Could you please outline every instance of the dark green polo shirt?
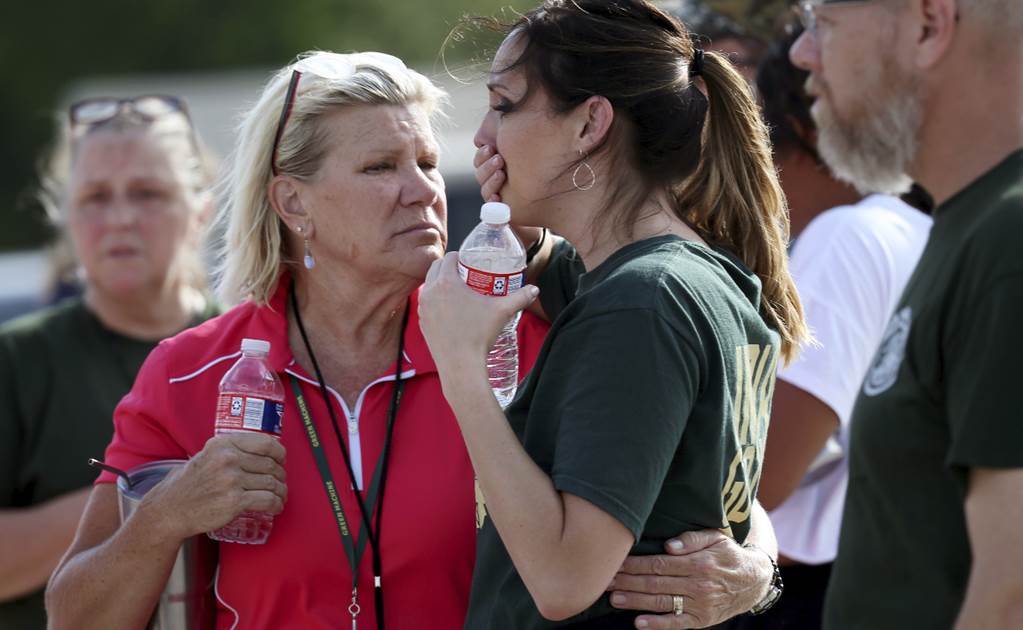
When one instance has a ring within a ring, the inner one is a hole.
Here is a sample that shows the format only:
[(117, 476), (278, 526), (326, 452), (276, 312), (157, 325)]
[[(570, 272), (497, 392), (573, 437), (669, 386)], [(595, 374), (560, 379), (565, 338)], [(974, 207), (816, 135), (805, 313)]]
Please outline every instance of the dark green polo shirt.
[[(778, 338), (758, 314), (760, 283), (737, 259), (672, 235), (639, 241), (621, 249), (594, 270), (579, 277), (575, 294), (562, 283), (574, 276), (555, 261), (539, 282), (542, 295), (566, 297), (559, 305), (547, 298), (548, 313), (558, 313), (535, 365), (507, 412), (508, 420), (534, 461), (552, 478), (557, 490), (580, 496), (618, 519), (634, 534), (637, 554), (662, 553), (664, 541), (684, 531), (720, 527), (741, 542), (749, 532), (751, 500), (758, 484), (778, 351)], [(488, 517), (478, 535), (478, 548), (467, 628), (524, 630), (557, 625), (542, 619)], [(586, 612), (564, 623), (574, 623), (613, 612), (605, 594)]]
[[(0, 509), (30, 507), (90, 485), (99, 473), (85, 463), (90, 456), (101, 460), (113, 434), (112, 414), (116, 405), (129, 390), (140, 367), (158, 341), (133, 339), (107, 329), (79, 298), (71, 298), (59, 304), (0, 325)], [(34, 593), (0, 604), (0, 628), (40, 629), (46, 626), (42, 589)], [(210, 301), (205, 312), (192, 321), (193, 326), (219, 313), (219, 307)]]
[(969, 468), (1015, 468), (1023, 466), (1023, 417), (1013, 393), (1020, 391), (1019, 357), (1023, 356), (1023, 340), (1016, 333), (1023, 316), (1023, 149), (1014, 154), (937, 209), (928, 244), (889, 325), (857, 401), (852, 418), (849, 483), (837, 559), (826, 603), (826, 627), (835, 630), (946, 630), (952, 627), (962, 603), (972, 565), (964, 508)]

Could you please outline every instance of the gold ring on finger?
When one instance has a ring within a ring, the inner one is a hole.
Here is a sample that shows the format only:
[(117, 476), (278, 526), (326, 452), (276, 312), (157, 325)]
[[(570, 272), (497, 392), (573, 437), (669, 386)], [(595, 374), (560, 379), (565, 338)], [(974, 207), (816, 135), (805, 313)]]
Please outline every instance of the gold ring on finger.
[(672, 611), (675, 616), (682, 616), (684, 613), (684, 597), (681, 595), (672, 595)]

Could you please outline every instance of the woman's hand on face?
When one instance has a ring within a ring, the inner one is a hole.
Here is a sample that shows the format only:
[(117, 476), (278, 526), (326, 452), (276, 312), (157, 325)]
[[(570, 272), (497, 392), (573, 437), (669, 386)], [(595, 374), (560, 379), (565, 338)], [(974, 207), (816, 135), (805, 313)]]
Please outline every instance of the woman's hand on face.
[(200, 452), (190, 459), (186, 465), (170, 473), (165, 479), (146, 494), (142, 505), (160, 514), (172, 535), (181, 539), (217, 529), (229, 523), (244, 510), (280, 514), (288, 497), (284, 468), (285, 450), (278, 439), (265, 434), (247, 433), (225, 433), (211, 438)]
[[(475, 176), (481, 188), (481, 194), (484, 201), (503, 201), (499, 192), (506, 180), (503, 158), (489, 145), (484, 145), (477, 150), (474, 158)], [(516, 225), (513, 218), (511, 227), (526, 248), (537, 242), (541, 235), (543, 229), (539, 227)]]
[(493, 297), (481, 295), (465, 284), (458, 271), (458, 253), (452, 252), (432, 264), (420, 293), (419, 306), (420, 326), (442, 377), (464, 368), (474, 369), (485, 366), (485, 358), (505, 323), (514, 315), (530, 305), (540, 292), (535, 286), (527, 285), (507, 296)]
[(505, 165), (502, 158), (496, 151), (495, 147), (488, 145), (483, 145), (477, 151), (474, 157), (475, 177), (481, 188), (481, 195), (484, 201), (501, 201), (500, 191), (506, 180)]

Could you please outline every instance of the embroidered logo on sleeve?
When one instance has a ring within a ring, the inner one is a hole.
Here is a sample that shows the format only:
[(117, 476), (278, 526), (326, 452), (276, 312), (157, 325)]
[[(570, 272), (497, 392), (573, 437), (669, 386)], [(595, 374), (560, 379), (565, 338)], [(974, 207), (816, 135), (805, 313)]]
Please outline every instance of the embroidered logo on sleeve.
[(907, 306), (893, 315), (886, 329), (879, 349), (864, 380), (863, 393), (868, 396), (876, 396), (887, 390), (896, 382), (899, 370), (902, 364), (911, 326), (912, 314), (911, 307)]

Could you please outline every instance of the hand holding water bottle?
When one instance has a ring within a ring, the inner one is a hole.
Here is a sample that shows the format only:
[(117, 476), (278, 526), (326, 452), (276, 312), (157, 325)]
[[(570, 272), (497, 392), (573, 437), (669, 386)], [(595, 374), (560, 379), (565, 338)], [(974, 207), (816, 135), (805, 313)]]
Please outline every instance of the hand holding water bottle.
[[(521, 288), (525, 281), (527, 258), (522, 244), (509, 227), (511, 212), (508, 205), (498, 202), (488, 202), (482, 205), (480, 216), (481, 222), (465, 239), (458, 253), (460, 276), (470, 288), (487, 297), (502, 297)], [(518, 356), (517, 327), (519, 314), (517, 312), (507, 320), (487, 356), (488, 381), (500, 405), (505, 408), (513, 397), (518, 383)]]
[[(265, 436), (271, 439), (280, 438), (285, 396), (283, 385), (268, 363), (270, 342), (258, 339), (242, 339), (239, 359), (223, 377), (220, 383), (213, 431), (218, 435), (252, 435)], [(209, 532), (209, 536), (217, 541), (250, 544), (264, 544), (269, 537), (273, 522), (273, 514), (259, 510), (246, 510), (228, 524)]]
[(458, 253), (449, 253), (442, 259), (433, 263), (420, 293), (419, 306), (420, 325), (442, 377), (442, 384), (445, 378), (459, 378), (468, 372), (486, 371), (487, 356), (505, 325), (535, 299), (539, 292), (536, 287), (528, 285), (501, 297), (486, 297), (469, 288), (458, 272)]
[(163, 481), (146, 493), (141, 509), (153, 516), (151, 522), (159, 524), (168, 539), (183, 540), (194, 535), (223, 527), (244, 511), (258, 511), (276, 515), (282, 510), (288, 494), (284, 469), (285, 450), (278, 439), (258, 434), (223, 434), (211, 438), (200, 452), (193, 456), (186, 465), (171, 472)]

